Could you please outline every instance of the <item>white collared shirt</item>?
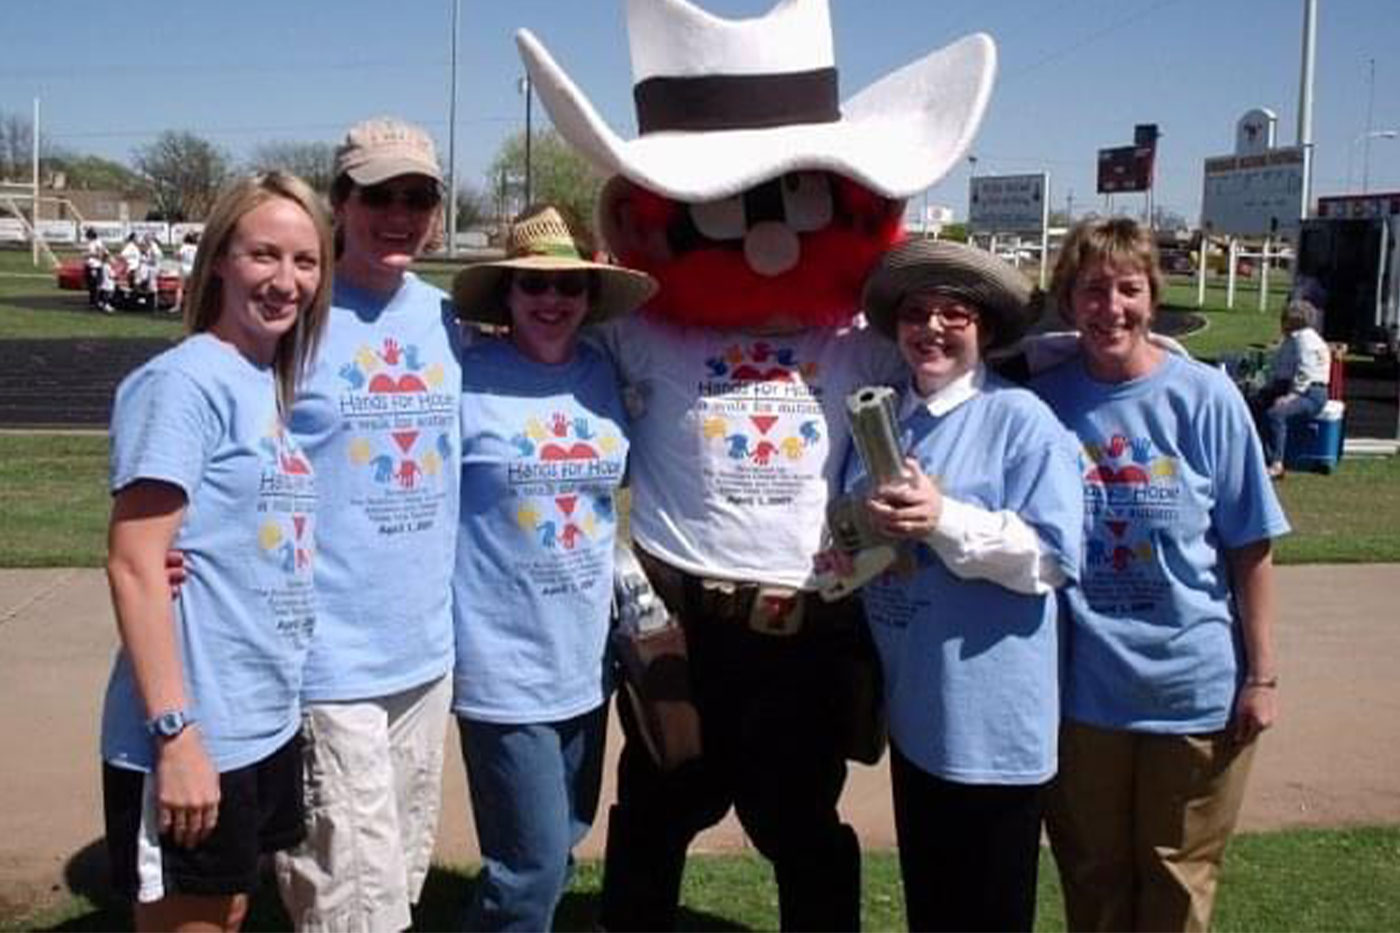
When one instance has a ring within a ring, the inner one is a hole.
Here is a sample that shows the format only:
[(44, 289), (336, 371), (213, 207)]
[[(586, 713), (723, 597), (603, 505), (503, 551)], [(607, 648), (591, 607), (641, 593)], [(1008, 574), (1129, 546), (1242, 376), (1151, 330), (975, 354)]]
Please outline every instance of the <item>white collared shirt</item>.
[[(954, 574), (965, 579), (985, 579), (1018, 593), (1041, 594), (1050, 592), (1066, 583), (1064, 574), (1034, 529), (1012, 511), (991, 511), (944, 496), (937, 525), (925, 540)], [(986, 367), (980, 364), (928, 396), (921, 396), (912, 384), (903, 397), (900, 412), (901, 421), (920, 406), (936, 417), (941, 417), (981, 393), (986, 379)]]

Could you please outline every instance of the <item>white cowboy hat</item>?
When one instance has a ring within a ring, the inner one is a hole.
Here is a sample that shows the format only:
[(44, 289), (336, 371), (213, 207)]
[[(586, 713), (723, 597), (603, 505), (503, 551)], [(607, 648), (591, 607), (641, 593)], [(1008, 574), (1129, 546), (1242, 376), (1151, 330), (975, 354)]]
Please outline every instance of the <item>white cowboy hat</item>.
[(887, 197), (903, 199), (932, 185), (963, 157), (980, 123), (990, 95), (996, 68), (996, 45), (984, 33), (968, 36), (895, 71), (839, 105), (828, 0), (782, 0), (764, 16), (740, 20), (722, 19), (681, 0), (627, 0), (627, 16), (640, 137), (628, 142), (607, 126), (584, 95), (528, 29), (517, 32), (517, 43), (534, 87), (559, 133), (599, 167), (673, 199), (689, 202), (717, 200), (794, 170), (828, 170), (851, 178)]

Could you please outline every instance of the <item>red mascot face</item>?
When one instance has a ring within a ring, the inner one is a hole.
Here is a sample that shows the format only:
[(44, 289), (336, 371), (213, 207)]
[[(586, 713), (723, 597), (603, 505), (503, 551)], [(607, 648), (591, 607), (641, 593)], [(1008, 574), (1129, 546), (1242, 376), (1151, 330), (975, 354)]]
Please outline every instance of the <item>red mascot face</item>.
[(853, 317), (865, 279), (883, 252), (901, 237), (903, 202), (885, 198), (846, 178), (826, 172), (806, 171), (787, 174), (722, 200), (699, 203), (680, 203), (639, 187), (618, 176), (610, 180), (602, 193), (600, 212), (601, 233), (622, 264), (648, 272), (658, 280), (659, 291), (646, 310), (676, 323), (721, 328), (795, 329), (842, 325)]

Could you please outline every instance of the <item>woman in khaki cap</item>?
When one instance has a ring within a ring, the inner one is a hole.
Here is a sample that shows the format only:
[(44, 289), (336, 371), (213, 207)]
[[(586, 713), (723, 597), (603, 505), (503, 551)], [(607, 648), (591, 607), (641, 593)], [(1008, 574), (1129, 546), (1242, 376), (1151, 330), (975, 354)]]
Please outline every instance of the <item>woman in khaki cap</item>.
[(338, 151), (331, 196), (338, 245), (334, 291), (327, 330), (291, 419), (292, 431), (314, 464), (323, 498), (316, 518), (320, 551), (315, 577), (319, 624), (304, 677), (308, 837), (302, 846), (277, 858), (277, 873), (283, 899), (298, 930), (396, 930), (408, 927), (432, 854), (440, 801), (441, 760), (451, 689), (453, 642), (449, 589), (456, 535), (459, 437), (457, 409), (461, 380), (459, 330), (446, 295), (408, 271), (434, 232), (442, 196), (442, 177), (431, 138), (420, 128), (392, 118), (375, 118), (351, 127)]

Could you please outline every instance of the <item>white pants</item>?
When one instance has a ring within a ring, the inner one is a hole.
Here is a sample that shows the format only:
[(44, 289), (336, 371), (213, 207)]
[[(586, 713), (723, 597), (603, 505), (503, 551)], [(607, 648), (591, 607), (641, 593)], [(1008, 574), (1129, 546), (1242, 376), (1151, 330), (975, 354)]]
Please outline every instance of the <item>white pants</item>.
[(298, 931), (398, 931), (411, 926), (410, 906), (417, 901), (430, 865), (440, 809), (443, 747), (453, 684), (450, 675), (389, 697), (306, 705), (304, 717), (307, 836), (303, 844), (276, 857), (278, 883), (284, 905)]

